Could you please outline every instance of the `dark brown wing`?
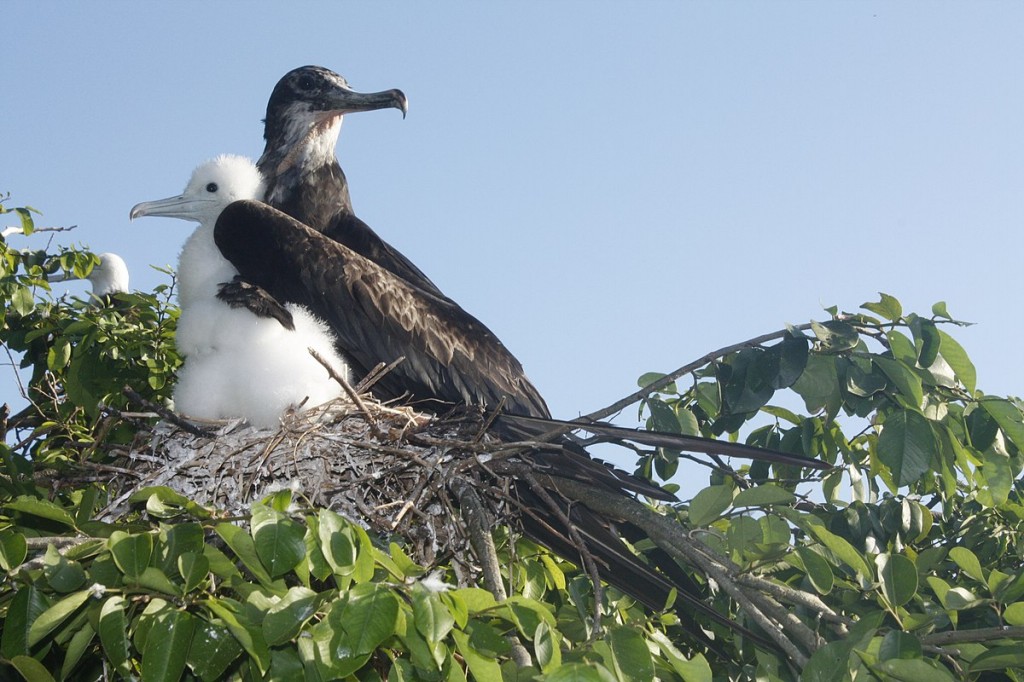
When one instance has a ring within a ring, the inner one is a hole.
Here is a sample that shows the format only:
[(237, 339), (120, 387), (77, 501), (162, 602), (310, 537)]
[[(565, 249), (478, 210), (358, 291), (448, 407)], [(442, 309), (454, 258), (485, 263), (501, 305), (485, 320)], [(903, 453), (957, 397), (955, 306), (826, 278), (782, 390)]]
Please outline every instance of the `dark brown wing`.
[(493, 409), (500, 404), (510, 413), (549, 416), (545, 402), (524, 374), (522, 366), (487, 327), (450, 300), (426, 292), (339, 243), (332, 240), (264, 203), (243, 200), (227, 206), (216, 223), (215, 238), (219, 250), (238, 270), (243, 279), (261, 287), (280, 301), (302, 304), (329, 323), (338, 338), (339, 346), (358, 372), (366, 373), (381, 362), (389, 363), (402, 356), (406, 359), (381, 380), (374, 391), (385, 398), (410, 394), (413, 400), (471, 404)]
[[(333, 240), (342, 244), (420, 289), (443, 299), (448, 300), (435, 284), (413, 263), (403, 254), (381, 238), (375, 231), (353, 213), (345, 173), (335, 161), (298, 177), (303, 170), (296, 166), (287, 171), (283, 178), (273, 174), (274, 169), (261, 166), (261, 171), (270, 175), (270, 184), (265, 192), (268, 197), (284, 194), (283, 200), (271, 202), (273, 206)], [(290, 189), (283, 192), (276, 191), (279, 184)]]

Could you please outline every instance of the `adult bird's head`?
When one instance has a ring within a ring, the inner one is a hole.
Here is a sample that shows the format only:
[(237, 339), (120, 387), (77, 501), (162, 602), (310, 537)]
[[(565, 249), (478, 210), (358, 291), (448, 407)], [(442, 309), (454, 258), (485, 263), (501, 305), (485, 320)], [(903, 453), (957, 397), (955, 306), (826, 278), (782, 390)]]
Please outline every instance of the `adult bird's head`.
[(221, 211), (233, 201), (244, 199), (256, 199), (262, 196), (264, 190), (262, 177), (252, 161), (246, 157), (231, 155), (223, 155), (202, 164), (195, 169), (182, 194), (158, 200), (139, 203), (131, 209), (130, 216), (131, 220), (144, 216), (163, 216), (193, 221), (205, 225), (213, 225)]
[[(408, 110), (408, 101), (402, 90), (394, 89), (372, 93), (361, 93), (353, 90), (342, 76), (326, 68), (317, 66), (304, 66), (291, 71), (281, 78), (275, 87), (268, 102), (264, 134), (266, 149), (259, 163), (261, 169), (274, 175), (281, 174), (296, 163), (316, 165), (333, 161), (335, 148), (343, 116), (350, 113), (391, 108), (400, 109), (404, 117)], [(295, 155), (307, 157), (299, 159)]]

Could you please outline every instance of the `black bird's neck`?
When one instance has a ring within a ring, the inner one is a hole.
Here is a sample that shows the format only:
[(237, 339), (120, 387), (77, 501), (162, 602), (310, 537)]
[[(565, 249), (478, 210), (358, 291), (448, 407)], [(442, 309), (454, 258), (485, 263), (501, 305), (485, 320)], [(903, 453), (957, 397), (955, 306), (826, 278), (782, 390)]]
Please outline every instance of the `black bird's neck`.
[(353, 210), (346, 178), (339, 164), (335, 161), (311, 169), (296, 165), (287, 169), (282, 175), (276, 175), (269, 169), (259, 168), (268, 180), (265, 198), (269, 204), (320, 232), (324, 232), (341, 216), (353, 216)]
[(322, 233), (340, 216), (352, 216), (353, 211), (346, 177), (337, 160), (335, 149), (342, 122), (342, 116), (317, 119), (297, 114), (289, 116), (270, 116), (269, 111), (265, 133), (267, 144), (257, 166), (267, 183), (264, 201)]

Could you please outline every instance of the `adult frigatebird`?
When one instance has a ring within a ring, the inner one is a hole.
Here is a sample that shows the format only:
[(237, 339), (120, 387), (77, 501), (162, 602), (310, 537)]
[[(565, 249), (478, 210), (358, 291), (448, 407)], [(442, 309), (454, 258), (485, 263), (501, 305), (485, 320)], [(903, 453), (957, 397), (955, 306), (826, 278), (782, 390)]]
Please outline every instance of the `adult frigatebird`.
[[(226, 208), (218, 220), (214, 238), (222, 253), (238, 270), (242, 279), (262, 288), (279, 300), (300, 303), (330, 323), (340, 347), (357, 378), (380, 364), (405, 358), (373, 387), (379, 398), (409, 397), (422, 408), (438, 411), (446, 405), (464, 403), (502, 412), (496, 423), (500, 433), (527, 436), (541, 434), (550, 414), (542, 397), (526, 376), (520, 363), (486, 326), (445, 295), (419, 269), (353, 214), (345, 178), (333, 152), (344, 113), (389, 107), (406, 110), (406, 98), (397, 89), (368, 96), (354, 93), (340, 76), (322, 67), (302, 67), (286, 74), (276, 86), (268, 104), (265, 130), (266, 148), (258, 164), (268, 181), (267, 205), (240, 201)], [(563, 511), (583, 534), (606, 580), (652, 607), (659, 608), (673, 586), (699, 611), (708, 611), (684, 580), (652, 569), (627, 548), (614, 527), (630, 530), (629, 525), (598, 517), (580, 504), (565, 504)], [(547, 473), (583, 480), (610, 494), (638, 493), (668, 501), (675, 497), (654, 485), (596, 461), (572, 442), (563, 438), (557, 451), (539, 450), (528, 457), (539, 477)], [(530, 512), (522, 517), (529, 537), (567, 557), (576, 551), (563, 522), (525, 485), (516, 485), (517, 493)], [(674, 443), (655, 443), (678, 449), (746, 457), (817, 468), (828, 468), (816, 460), (724, 442), (662, 434)], [(621, 430), (643, 443), (646, 434)]]

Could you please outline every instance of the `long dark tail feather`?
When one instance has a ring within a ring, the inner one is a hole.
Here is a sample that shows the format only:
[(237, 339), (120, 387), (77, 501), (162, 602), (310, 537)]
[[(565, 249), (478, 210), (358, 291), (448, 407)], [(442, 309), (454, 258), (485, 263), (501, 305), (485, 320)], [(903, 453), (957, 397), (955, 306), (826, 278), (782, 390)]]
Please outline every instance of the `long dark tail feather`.
[[(673, 608), (680, 617), (682, 626), (703, 645), (721, 654), (719, 645), (698, 625), (696, 618), (702, 616), (731, 630), (770, 650), (776, 648), (767, 638), (748, 629), (708, 605), (701, 587), (663, 551), (656, 549), (648, 555), (657, 563), (657, 567), (647, 564), (627, 546), (620, 536), (644, 537), (643, 531), (628, 524), (617, 524), (613, 527), (581, 504), (566, 504), (561, 511), (568, 517), (582, 536), (603, 580), (653, 610), (664, 610), (672, 588), (676, 590), (677, 597)], [(534, 495), (526, 485), (520, 484), (516, 488), (520, 501), (530, 512), (522, 515), (523, 531), (528, 538), (570, 561), (580, 564), (580, 552), (553, 513), (544, 514), (545, 503)]]
[(833, 467), (829, 464), (813, 458), (737, 443), (701, 437), (656, 431), (645, 431), (626, 428), (600, 422), (570, 421), (513, 414), (502, 414), (497, 420), (508, 428), (518, 428), (524, 432), (536, 435), (538, 430), (560, 427), (568, 427), (611, 439), (617, 439), (645, 445), (713, 455), (728, 456), (825, 470)]

